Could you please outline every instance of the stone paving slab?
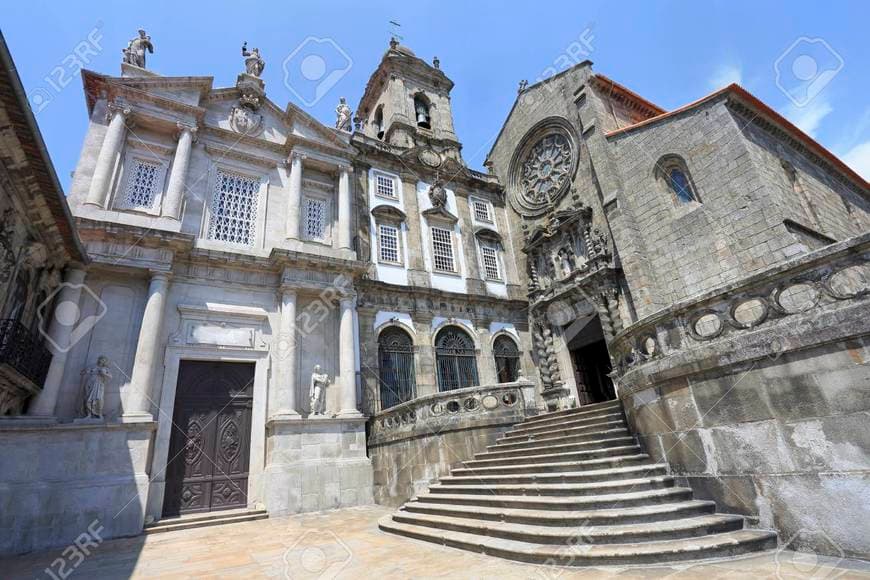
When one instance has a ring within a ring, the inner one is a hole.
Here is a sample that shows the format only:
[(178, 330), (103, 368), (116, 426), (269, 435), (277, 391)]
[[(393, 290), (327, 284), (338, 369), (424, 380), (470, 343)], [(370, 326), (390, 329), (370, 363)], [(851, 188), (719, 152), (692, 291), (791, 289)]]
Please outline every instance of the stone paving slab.
[[(56, 580), (72, 570), (66, 578), (98, 579), (145, 578), (226, 578), (349, 579), (372, 578), (477, 578), (522, 579), (619, 578), (732, 579), (755, 578), (778, 579), (825, 578), (870, 579), (870, 562), (819, 558), (793, 552), (767, 552), (738, 559), (658, 567), (558, 568), (517, 563), (386, 534), (377, 529), (377, 520), (392, 511), (389, 507), (369, 506), (249, 522), (108, 541), (89, 549), (90, 555), (79, 559), (72, 550), (59, 549), (0, 560), (0, 577), (5, 579), (34, 578)], [(66, 560), (62, 568), (57, 559)]]

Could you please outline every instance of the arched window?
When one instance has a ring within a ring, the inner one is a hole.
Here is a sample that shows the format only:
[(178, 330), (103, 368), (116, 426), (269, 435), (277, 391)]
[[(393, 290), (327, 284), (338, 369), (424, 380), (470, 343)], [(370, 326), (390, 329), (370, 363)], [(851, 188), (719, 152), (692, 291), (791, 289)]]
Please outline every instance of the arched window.
[(656, 170), (657, 177), (665, 182), (666, 186), (678, 203), (683, 204), (695, 202), (701, 202), (696, 192), (687, 167), (684, 161), (680, 157), (673, 155), (669, 155), (664, 157), (657, 163)]
[(446, 391), (461, 388), (479, 385), (474, 344), (470, 336), (460, 328), (453, 326), (448, 326), (438, 333), (435, 343), (437, 374), (437, 379), (439, 391)]
[(413, 341), (408, 333), (397, 327), (388, 327), (381, 332), (378, 338), (379, 354), (379, 368), (381, 409), (386, 409), (415, 398), (416, 392), (414, 356)]
[(428, 102), (424, 96), (418, 93), (414, 98), (414, 109), (417, 126), (427, 129), (431, 129), (430, 116), (430, 107)]
[(493, 346), (493, 351), (495, 360), (498, 382), (501, 383), (513, 382), (517, 380), (519, 376), (519, 371), (520, 355), (519, 350), (514, 340), (504, 335), (500, 335), (495, 340)]
[(384, 129), (383, 110), (383, 106), (379, 105), (375, 111), (373, 118), (373, 124), (375, 128), (377, 137), (379, 139), (383, 139), (384, 135)]

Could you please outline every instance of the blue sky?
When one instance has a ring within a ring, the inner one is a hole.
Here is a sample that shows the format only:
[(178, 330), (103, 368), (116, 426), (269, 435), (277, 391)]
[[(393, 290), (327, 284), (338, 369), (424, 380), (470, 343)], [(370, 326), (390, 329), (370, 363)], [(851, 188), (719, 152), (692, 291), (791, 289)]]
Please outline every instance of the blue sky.
[[(282, 107), (288, 100), (299, 104), (324, 123), (332, 123), (338, 96), (345, 96), (353, 108), (388, 44), (392, 20), (400, 22), (404, 42), (426, 61), (437, 55), (445, 72), (456, 84), (451, 97), (457, 130), (467, 164), (479, 170), (516, 96), (517, 81), (524, 78), (534, 81), (575, 58), (577, 46), (587, 46), (596, 69), (668, 110), (689, 102), (735, 80), (797, 124), (870, 179), (870, 48), (865, 31), (870, 17), (870, 2), (713, 2), (704, 7), (698, 2), (472, 2), (445, 1), (367, 2), (191, 2), (154, 0), (132, 3), (90, 1), (86, 3), (30, 1), (5, 4), (1, 26), (37, 114), (37, 118), (62, 183), (68, 187), (86, 128), (86, 110), (75, 55), (77, 48), (88, 69), (118, 75), (121, 50), (142, 26), (155, 42), (155, 54), (147, 56), (149, 68), (163, 75), (213, 75), (215, 87), (231, 86), (244, 67), (239, 52), (243, 40), (260, 49), (267, 63), (263, 76), (268, 96)], [(331, 54), (326, 60), (333, 85), (310, 107), (317, 93), (301, 89), (295, 94), (284, 84), (284, 60), (298, 77), (301, 56), (325, 50)], [(304, 44), (307, 38), (331, 39), (332, 43)]]

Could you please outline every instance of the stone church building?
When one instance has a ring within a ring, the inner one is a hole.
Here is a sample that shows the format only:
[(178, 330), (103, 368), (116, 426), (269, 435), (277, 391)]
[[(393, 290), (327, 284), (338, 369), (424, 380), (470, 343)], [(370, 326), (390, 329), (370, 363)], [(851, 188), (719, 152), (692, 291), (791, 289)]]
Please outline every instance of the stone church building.
[[(647, 527), (628, 536), (677, 541), (651, 558), (720, 556), (777, 546), (870, 558), (870, 441), (863, 423), (870, 405), (870, 186), (843, 162), (736, 84), (668, 112), (583, 63), (532, 86), (524, 82), (480, 173), (466, 166), (451, 109), (452, 82), (435, 59), (429, 63), (393, 39), (371, 76), (354, 111), (341, 99), (334, 127), (270, 98), (262, 54), (244, 45), (236, 84), (218, 88), (209, 76), (164, 77), (145, 64), (145, 32), (126, 51), (119, 76), (82, 71), (88, 128), (66, 202), (56, 180), (38, 184), (39, 204), (28, 204), (13, 170), (21, 164), (13, 151), (0, 156), (4, 214), (0, 410), (0, 528), (14, 530), (0, 541), (0, 554), (62, 545), (97, 518), (111, 538), (163, 531), (223, 511), (227, 522), (377, 503), (404, 507), (380, 529), (422, 539), (475, 549), (471, 536), (495, 535), (480, 519), (548, 526), (539, 509), (601, 509), (589, 517)], [(535, 561), (527, 531), (509, 529), (501, 536), (517, 543), (512, 557)], [(31, 113), (5, 93), (3, 123)], [(25, 339), (34, 344), (28, 366), (5, 345)], [(620, 544), (603, 558), (622, 559)], [(47, 161), (31, 156), (37, 174)]]

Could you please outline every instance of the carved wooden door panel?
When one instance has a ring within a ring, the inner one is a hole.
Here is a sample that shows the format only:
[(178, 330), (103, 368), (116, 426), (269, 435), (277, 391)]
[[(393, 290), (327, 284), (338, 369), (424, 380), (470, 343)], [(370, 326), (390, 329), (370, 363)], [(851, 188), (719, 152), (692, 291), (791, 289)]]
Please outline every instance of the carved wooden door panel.
[(196, 361), (183, 361), (180, 367), (166, 476), (166, 487), (163, 512), (164, 517), (192, 513), (246, 507), (247, 496), (254, 366), (247, 363), (227, 363)]

